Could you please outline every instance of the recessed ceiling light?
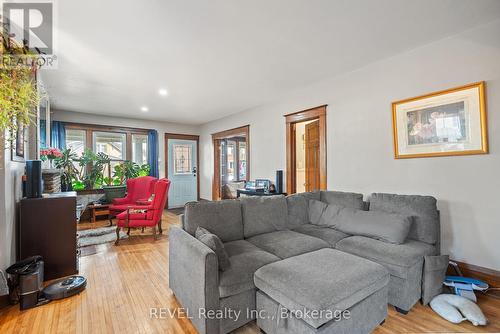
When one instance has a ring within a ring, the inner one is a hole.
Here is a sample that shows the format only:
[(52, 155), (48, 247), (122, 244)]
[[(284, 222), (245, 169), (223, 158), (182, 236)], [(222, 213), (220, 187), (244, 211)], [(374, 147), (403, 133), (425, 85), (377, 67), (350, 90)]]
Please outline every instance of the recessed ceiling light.
[(143, 112), (148, 112), (149, 110), (150, 109), (146, 106), (143, 106), (139, 109)]
[(168, 93), (167, 89), (161, 88), (163, 89), (159, 89), (159, 91), (158, 91), (161, 96), (167, 96), (168, 94)]

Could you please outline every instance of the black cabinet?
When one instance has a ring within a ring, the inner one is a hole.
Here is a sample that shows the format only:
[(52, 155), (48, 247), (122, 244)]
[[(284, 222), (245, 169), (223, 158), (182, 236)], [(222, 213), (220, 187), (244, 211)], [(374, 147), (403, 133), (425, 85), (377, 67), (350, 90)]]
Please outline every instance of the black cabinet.
[(23, 259), (30, 256), (37, 255), (42, 255), (45, 264), (44, 269), (45, 275), (44, 279), (48, 280), (78, 273), (77, 233), (76, 226), (76, 192), (68, 192), (66, 193), (60, 193), (41, 198), (26, 198), (21, 200), (20, 207), (20, 214), (18, 240), (18, 259)]

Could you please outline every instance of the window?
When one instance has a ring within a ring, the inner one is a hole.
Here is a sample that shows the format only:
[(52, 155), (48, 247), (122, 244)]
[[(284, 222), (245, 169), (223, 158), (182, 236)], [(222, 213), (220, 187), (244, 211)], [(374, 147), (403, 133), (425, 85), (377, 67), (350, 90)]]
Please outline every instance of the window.
[(126, 147), (126, 134), (122, 133), (104, 132), (93, 132), (93, 142), (94, 146), (93, 148), (95, 153), (104, 153), (108, 155), (111, 160), (126, 160), (126, 155), (125, 151)]
[(192, 162), (191, 145), (187, 145), (173, 144), (174, 164), (174, 174), (192, 174)]
[(220, 143), (221, 147), (221, 170), (220, 172), (222, 184), (226, 184), (227, 182), (240, 181), (246, 181), (247, 177), (247, 158), (246, 139), (243, 137), (237, 136), (239, 137), (234, 137), (222, 139)]
[(132, 161), (140, 165), (146, 164), (148, 161), (148, 137), (147, 135), (137, 134), (132, 134)]
[(86, 146), (86, 130), (68, 129), (66, 131), (66, 148), (71, 149), (72, 152), (76, 153), (77, 156), (81, 156)]
[(105, 176), (112, 176), (114, 167), (123, 161), (128, 160), (132, 161), (140, 165), (147, 163), (148, 151), (148, 139), (147, 130), (94, 125), (88, 125), (72, 123), (66, 125), (66, 147), (72, 149), (79, 158), (86, 148), (96, 153), (105, 153), (111, 158), (111, 170), (106, 166), (104, 172)]
[(246, 173), (247, 169), (246, 162), (246, 142), (244, 141), (240, 141), (238, 142), (239, 146), (239, 167), (238, 165), (239, 173), (239, 180), (246, 180)]
[(227, 179), (229, 181), (236, 181), (235, 164), (236, 158), (237, 160), (236, 153), (236, 146), (237, 142), (236, 141), (228, 140), (227, 145)]

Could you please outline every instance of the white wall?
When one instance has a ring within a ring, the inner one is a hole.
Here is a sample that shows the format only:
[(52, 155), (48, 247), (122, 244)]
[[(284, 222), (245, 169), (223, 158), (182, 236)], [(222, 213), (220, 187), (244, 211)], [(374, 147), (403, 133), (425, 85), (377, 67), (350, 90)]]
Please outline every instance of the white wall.
[[(24, 163), (16, 162), (11, 161), (11, 153), (10, 149), (3, 149), (4, 138), (0, 134), (0, 148), (3, 152), (0, 156), (0, 270), (4, 270), (15, 261), (16, 255), (16, 207), (22, 195), (22, 183), (21, 178), (24, 173)], [(26, 144), (26, 156), (28, 153)]]
[(158, 131), (159, 151), (159, 171), (160, 177), (165, 177), (165, 160), (164, 133), (170, 133), (191, 134), (195, 135), (199, 134), (199, 127), (197, 126), (179, 124), (155, 121), (140, 120), (120, 117), (113, 117), (94, 114), (83, 113), (59, 110), (53, 110), (51, 117), (54, 120), (66, 122), (70, 122), (92, 124), (131, 127), (149, 129), (154, 129)]
[[(203, 125), (201, 140), (201, 197), (211, 198), (211, 181), (213, 173), (213, 152), (210, 133), (250, 124), (251, 178), (263, 177), (273, 179), (276, 169), (285, 169), (285, 125), (284, 114), (320, 105), (327, 104), (328, 189), (352, 191), (365, 193), (382, 192), (431, 195), (437, 197), (442, 219), (442, 249), (456, 260), (500, 270), (500, 196), (500, 63), (500, 20), (370, 65), (359, 70), (306, 87), (281, 97), (274, 103), (249, 110)], [(486, 155), (395, 160), (393, 156), (391, 102), (482, 80), (487, 81), (487, 96), (490, 154)]]

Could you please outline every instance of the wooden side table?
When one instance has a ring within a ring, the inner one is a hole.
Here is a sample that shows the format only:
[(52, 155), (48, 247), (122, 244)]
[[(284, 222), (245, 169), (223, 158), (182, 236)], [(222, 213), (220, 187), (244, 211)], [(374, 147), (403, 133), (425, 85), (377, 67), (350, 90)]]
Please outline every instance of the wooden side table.
[(91, 210), (90, 218), (91, 216), (91, 222), (95, 224), (96, 220), (97, 217), (102, 216), (106, 216), (106, 220), (107, 218), (108, 220), (110, 211), (109, 210), (109, 205), (107, 204), (91, 204), (87, 207)]

